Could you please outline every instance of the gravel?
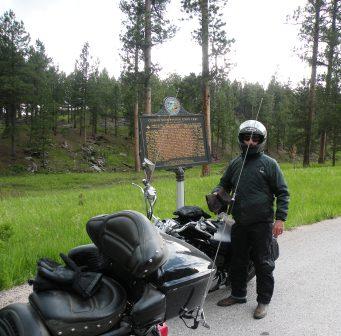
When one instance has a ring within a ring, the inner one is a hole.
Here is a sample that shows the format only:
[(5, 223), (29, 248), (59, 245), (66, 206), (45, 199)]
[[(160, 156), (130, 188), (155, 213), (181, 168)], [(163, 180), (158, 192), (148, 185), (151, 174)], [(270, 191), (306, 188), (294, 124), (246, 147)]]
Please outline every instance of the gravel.
[(11, 289), (10, 290), (0, 291), (0, 308), (2, 308), (7, 305), (13, 303), (18, 302), (23, 303), (27, 302), (29, 294), (31, 293), (32, 289), (32, 287), (26, 284), (24, 285), (18, 286)]

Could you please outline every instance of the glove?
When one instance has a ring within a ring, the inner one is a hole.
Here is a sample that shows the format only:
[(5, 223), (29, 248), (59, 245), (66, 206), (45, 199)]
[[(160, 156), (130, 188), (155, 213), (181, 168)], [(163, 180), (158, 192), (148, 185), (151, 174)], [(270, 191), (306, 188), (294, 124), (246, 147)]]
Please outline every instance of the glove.
[(83, 272), (81, 267), (78, 267), (74, 261), (62, 253), (60, 255), (66, 265), (66, 267), (50, 259), (46, 258), (40, 259), (38, 262), (38, 271), (35, 280), (29, 280), (29, 284), (33, 286), (33, 290), (37, 292), (54, 289), (55, 290), (61, 290), (72, 291), (78, 294), (84, 298), (90, 298), (98, 290), (101, 284), (102, 274), (93, 272)]
[(223, 188), (222, 188), (217, 191), (217, 192), (210, 194), (206, 195), (206, 200), (209, 210), (215, 213), (216, 214), (218, 214), (222, 212), (226, 212), (227, 208), (231, 201), (231, 197), (226, 192)]
[(71, 284), (73, 283), (75, 275), (75, 271), (67, 268), (50, 259), (46, 258), (45, 258), (38, 260), (38, 275), (44, 278), (61, 285), (61, 286)]

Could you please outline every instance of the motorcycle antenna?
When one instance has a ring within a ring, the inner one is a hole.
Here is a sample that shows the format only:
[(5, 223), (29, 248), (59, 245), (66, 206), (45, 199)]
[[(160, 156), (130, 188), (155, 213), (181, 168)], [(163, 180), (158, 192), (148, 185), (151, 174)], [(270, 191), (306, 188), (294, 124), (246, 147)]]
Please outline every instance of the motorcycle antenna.
[[(222, 241), (220, 239), (217, 249), (213, 262), (211, 271), (209, 277), (201, 304), (198, 308), (195, 318), (195, 326), (198, 326), (200, 320), (204, 326), (209, 328), (209, 327), (205, 320), (203, 309), (205, 301), (209, 291), (212, 280), (214, 266), (220, 249)], [(231, 213), (233, 209), (240, 180), (245, 164), (246, 158), (249, 150), (250, 144), (249, 142), (245, 154), (239, 174), (235, 189), (233, 193), (231, 201), (226, 214), (223, 214), (222, 220), (223, 218), (224, 224), (223, 231), (225, 231), (227, 223), (228, 217)], [(258, 119), (259, 114), (263, 101), (263, 96), (260, 101), (260, 102), (255, 120), (255, 126)], [(251, 139), (254, 132), (252, 129), (251, 134)]]

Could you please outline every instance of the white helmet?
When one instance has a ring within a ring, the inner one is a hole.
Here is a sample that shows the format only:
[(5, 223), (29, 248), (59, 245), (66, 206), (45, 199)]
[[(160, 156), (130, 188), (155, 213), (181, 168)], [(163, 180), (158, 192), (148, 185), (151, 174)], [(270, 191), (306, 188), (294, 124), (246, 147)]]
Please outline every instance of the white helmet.
[(248, 146), (244, 143), (243, 136), (243, 135), (248, 134), (252, 135), (255, 134), (259, 135), (260, 139), (260, 140), (257, 145), (250, 147), (252, 146), (249, 147), (248, 154), (255, 154), (264, 151), (265, 143), (266, 143), (267, 133), (266, 129), (264, 125), (258, 121), (254, 120), (247, 120), (240, 125), (238, 135), (238, 139), (240, 147), (244, 154), (246, 151)]

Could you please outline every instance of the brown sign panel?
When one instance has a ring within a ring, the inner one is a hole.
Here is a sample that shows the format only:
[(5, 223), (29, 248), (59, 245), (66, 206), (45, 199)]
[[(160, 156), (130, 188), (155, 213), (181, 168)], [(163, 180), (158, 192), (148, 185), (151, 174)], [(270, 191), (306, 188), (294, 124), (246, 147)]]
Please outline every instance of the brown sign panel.
[(141, 158), (147, 158), (156, 164), (156, 168), (169, 168), (181, 166), (188, 166), (197, 165), (209, 162), (209, 155), (207, 142), (204, 125), (204, 119), (202, 115), (178, 115), (174, 116), (166, 115), (140, 116), (141, 145)]

